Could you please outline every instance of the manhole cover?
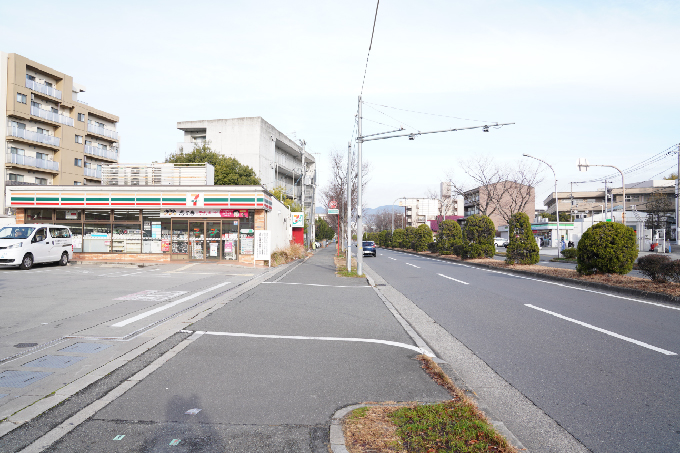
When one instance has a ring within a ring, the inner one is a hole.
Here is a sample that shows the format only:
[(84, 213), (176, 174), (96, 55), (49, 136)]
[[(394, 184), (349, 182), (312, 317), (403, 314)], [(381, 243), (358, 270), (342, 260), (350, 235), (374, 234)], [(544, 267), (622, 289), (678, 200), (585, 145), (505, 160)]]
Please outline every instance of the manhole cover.
[(38, 346), (38, 343), (19, 343), (13, 346), (16, 348), (29, 348), (33, 347)]
[(65, 348), (58, 350), (61, 352), (90, 353), (96, 353), (110, 347), (111, 345), (102, 344), (96, 343), (77, 343), (72, 345)]
[(38, 380), (42, 379), (52, 374), (51, 372), (42, 372), (20, 371), (5, 371), (0, 374), (0, 387), (17, 388), (22, 388), (27, 386)]
[(378, 284), (375, 285), (377, 286), (388, 286), (385, 284), (378, 283)]

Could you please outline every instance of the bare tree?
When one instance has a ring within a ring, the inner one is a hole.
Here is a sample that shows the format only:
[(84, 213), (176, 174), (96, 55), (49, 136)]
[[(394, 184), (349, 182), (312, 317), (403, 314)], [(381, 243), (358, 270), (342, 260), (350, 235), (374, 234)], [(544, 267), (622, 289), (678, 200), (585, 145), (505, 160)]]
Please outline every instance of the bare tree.
[[(329, 225), (337, 232), (339, 240), (343, 237), (345, 232), (347, 219), (346, 220), (347, 206), (346, 199), (347, 177), (347, 152), (336, 150), (331, 151), (331, 180), (320, 192), (321, 205), (328, 208), (330, 201), (336, 201), (340, 219), (340, 232), (337, 231), (337, 217), (335, 220), (329, 219)], [(352, 152), (351, 157), (350, 179), (351, 189), (351, 218), (355, 218), (357, 211), (358, 178), (356, 153)], [(362, 167), (362, 190), (365, 190), (366, 186), (369, 181), (370, 163), (364, 161)]]
[[(543, 181), (540, 169), (538, 165), (532, 165), (523, 161), (519, 161), (514, 169), (511, 170), (506, 181), (504, 181), (504, 188), (502, 197), (496, 201), (498, 206), (497, 211), (504, 221), (509, 223), (512, 216), (516, 213), (521, 212), (525, 212), (529, 203), (535, 203), (535, 187)], [(535, 209), (532, 205), (531, 210)], [(529, 215), (530, 219), (534, 216)]]
[[(383, 209), (369, 216), (368, 215), (366, 224), (370, 232), (379, 232), (385, 230), (391, 230), (392, 226), (392, 218), (393, 214), (391, 210)], [(394, 222), (395, 228), (401, 228), (404, 216), (403, 210), (399, 210), (395, 208), (394, 215)]]

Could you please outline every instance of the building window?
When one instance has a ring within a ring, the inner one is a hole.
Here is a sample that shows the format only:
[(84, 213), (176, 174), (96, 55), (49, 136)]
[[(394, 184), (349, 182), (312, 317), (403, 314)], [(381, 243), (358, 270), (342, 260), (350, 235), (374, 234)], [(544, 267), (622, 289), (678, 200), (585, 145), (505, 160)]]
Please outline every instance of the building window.
[(74, 181), (74, 183), (72, 184), (77, 185), (82, 185), (83, 183), (78, 181)]
[(35, 77), (33, 75), (27, 74), (26, 75), (26, 79), (30, 80), (31, 81), (35, 81)]
[(89, 162), (85, 162), (84, 164), (84, 168), (86, 168), (90, 169), (91, 167), (91, 163)]
[(75, 135), (75, 142), (81, 144), (83, 143), (83, 136), (77, 135)]
[(48, 179), (44, 178), (35, 177), (35, 183), (39, 185), (47, 185), (47, 180)]
[(48, 160), (47, 156), (49, 156), (45, 153), (36, 152), (36, 159)]
[(78, 158), (75, 158), (74, 161), (74, 165), (80, 167), (82, 167), (83, 163), (83, 160)]
[(27, 96), (23, 94), (19, 93), (17, 93), (17, 102), (19, 102), (25, 104), (27, 103)]
[(29, 221), (28, 223), (39, 223), (35, 221), (52, 222), (52, 209), (26, 209), (25, 214), (25, 220)]
[(11, 147), (11, 154), (22, 155), (22, 156), (25, 155), (25, 150), (16, 148), (15, 147)]
[(9, 172), (8, 177), (9, 181), (23, 182), (24, 180), (24, 176), (22, 175), (10, 173)]
[(77, 116), (77, 120), (83, 122), (85, 121), (85, 114), (83, 113), (78, 113)]

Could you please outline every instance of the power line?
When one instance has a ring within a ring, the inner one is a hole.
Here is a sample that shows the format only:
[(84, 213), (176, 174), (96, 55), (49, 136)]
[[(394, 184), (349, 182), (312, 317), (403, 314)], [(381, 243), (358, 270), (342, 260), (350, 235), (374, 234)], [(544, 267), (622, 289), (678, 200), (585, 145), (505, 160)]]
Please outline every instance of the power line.
[(379, 4), (379, 0), (377, 2), (375, 15), (374, 18), (374, 22), (372, 30), (371, 38), (367, 55), (366, 63), (360, 92), (360, 96), (362, 96), (364, 87), (367, 70), (368, 63), (372, 46), (373, 36), (374, 38), (375, 27), (377, 20), (377, 16)]
[(483, 122), (487, 123), (491, 123), (493, 121), (480, 120), (464, 118), (452, 116), (431, 113), (416, 111), (405, 109), (379, 104), (374, 103), (364, 102), (364, 104), (368, 104), (399, 110), (408, 112), (421, 114), (434, 116), (450, 118), (469, 121)]
[(388, 124), (383, 123), (373, 120), (369, 119), (365, 117), (361, 118), (366, 121), (367, 121), (378, 124), (385, 126), (392, 127), (398, 127), (390, 124)]
[[(402, 121), (391, 116), (386, 114), (383, 112), (370, 106), (368, 107), (370, 108), (398, 122), (401, 124), (403, 124), (416, 131), (419, 131), (419, 129), (413, 127), (407, 124)], [(366, 103), (364, 102), (364, 104), (368, 104)]]

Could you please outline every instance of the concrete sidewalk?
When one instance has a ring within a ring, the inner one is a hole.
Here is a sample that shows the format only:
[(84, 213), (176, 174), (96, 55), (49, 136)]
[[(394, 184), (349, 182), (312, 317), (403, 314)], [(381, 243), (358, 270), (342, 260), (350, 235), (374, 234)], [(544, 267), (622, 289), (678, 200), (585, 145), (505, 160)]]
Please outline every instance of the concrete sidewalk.
[(419, 353), (415, 344), (366, 280), (336, 277), (333, 261), (334, 248), (320, 250), (312, 257), (283, 276), (262, 284), (187, 328), (194, 340), (166, 363), (51, 446), (50, 451), (192, 451), (247, 452), (259, 451), (294, 452), (328, 452), (331, 417), (340, 408), (367, 401), (437, 401), (449, 399), (449, 395), (423, 372), (415, 358)]

